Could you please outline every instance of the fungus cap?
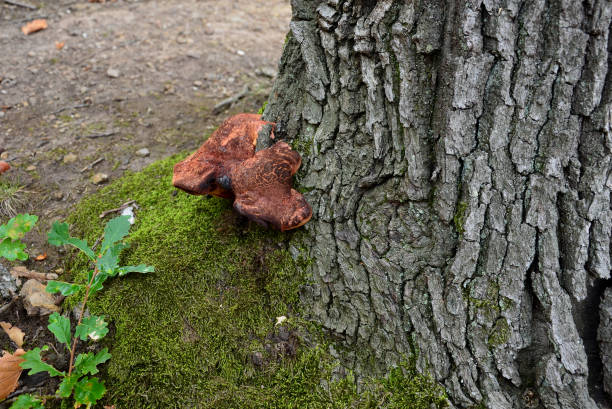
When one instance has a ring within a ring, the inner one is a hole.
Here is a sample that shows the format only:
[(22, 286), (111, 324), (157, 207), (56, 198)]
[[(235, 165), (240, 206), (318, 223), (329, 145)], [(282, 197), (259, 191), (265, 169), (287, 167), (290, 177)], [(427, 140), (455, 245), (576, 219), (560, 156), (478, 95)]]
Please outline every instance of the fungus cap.
[(240, 213), (252, 220), (264, 226), (270, 225), (279, 230), (284, 231), (297, 228), (309, 221), (312, 215), (312, 209), (303, 196), (297, 191), (291, 187), (292, 177), (297, 171), (301, 163), (301, 157), (286, 142), (278, 142), (271, 147), (260, 151), (251, 158), (241, 163), (232, 170), (233, 189), (235, 196), (234, 208)]
[(234, 207), (239, 213), (264, 226), (270, 225), (279, 230), (284, 231), (297, 228), (309, 221), (312, 215), (312, 209), (302, 195), (291, 186), (293, 176), (301, 165), (301, 157), (286, 142), (278, 142), (271, 147), (255, 152), (258, 134), (263, 125), (273, 123), (262, 121), (260, 115), (250, 114), (238, 114), (225, 121), (197, 151), (174, 167), (173, 185), (191, 194), (200, 195), (208, 194), (234, 200)]
[(226, 187), (232, 184), (228, 174), (232, 164), (246, 160), (254, 155), (258, 133), (262, 126), (271, 122), (262, 121), (259, 114), (238, 114), (226, 120), (222, 124), (196, 152), (175, 165), (172, 182), (174, 186), (191, 194), (200, 195), (208, 194), (230, 199), (234, 197), (230, 189)]

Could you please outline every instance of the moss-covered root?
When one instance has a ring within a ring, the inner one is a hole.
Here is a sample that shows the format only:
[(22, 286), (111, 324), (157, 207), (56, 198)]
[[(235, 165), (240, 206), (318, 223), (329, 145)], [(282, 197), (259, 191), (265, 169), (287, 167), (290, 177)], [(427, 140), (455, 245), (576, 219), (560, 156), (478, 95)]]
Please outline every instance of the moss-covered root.
[[(155, 266), (156, 273), (141, 276), (135, 275), (111, 282), (89, 306), (93, 313), (106, 315), (115, 328), (108, 342), (113, 357), (103, 373), (108, 391), (104, 401), (119, 408), (365, 408), (430, 408), (430, 404), (441, 408), (445, 401), (443, 392), (427, 378), (407, 369), (393, 371), (387, 378), (371, 382), (359, 393), (351, 379), (329, 382), (330, 362), (322, 347), (307, 347), (298, 341), (297, 352), (290, 357), (274, 353), (274, 345), (269, 345), (275, 331), (275, 316), (289, 316), (289, 328), (294, 328), (298, 320), (298, 288), (304, 283), (303, 268), (290, 257), (283, 243), (288, 236), (252, 226), (235, 214), (226, 200), (191, 196), (175, 191), (171, 184), (172, 166), (181, 157), (172, 157), (152, 165), (140, 173), (127, 175), (79, 204), (69, 221), (76, 226), (73, 234), (87, 237), (90, 244), (100, 236), (105, 220), (100, 220), (98, 215), (131, 199), (137, 202), (136, 222), (129, 237), (131, 246), (123, 255), (124, 264), (146, 263)], [(87, 266), (85, 260), (76, 258), (65, 267), (78, 279)]]

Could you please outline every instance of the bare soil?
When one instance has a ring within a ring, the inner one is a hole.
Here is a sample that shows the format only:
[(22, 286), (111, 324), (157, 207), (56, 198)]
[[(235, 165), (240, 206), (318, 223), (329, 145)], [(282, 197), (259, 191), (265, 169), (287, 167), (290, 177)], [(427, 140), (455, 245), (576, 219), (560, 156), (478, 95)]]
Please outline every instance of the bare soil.
[[(64, 218), (79, 198), (103, 186), (92, 183), (92, 176), (97, 173), (107, 174), (111, 182), (127, 170), (138, 171), (151, 162), (178, 152), (195, 149), (207, 134), (229, 115), (236, 112), (256, 112), (267, 98), (288, 27), (291, 12), (288, 0), (221, 0), (120, 1), (90, 4), (87, 0), (22, 1), (37, 6), (37, 11), (9, 5), (0, 0), (0, 148), (12, 169), (1, 177), (6, 181), (23, 186), (28, 193), (14, 206), (18, 212), (30, 212), (40, 216), (38, 231), (31, 235), (31, 254), (48, 253), (49, 259), (35, 266), (42, 272), (58, 263), (51, 248), (45, 244), (44, 233), (52, 221)], [(247, 85), (250, 93), (227, 110), (214, 116), (211, 109), (222, 100), (241, 92)], [(47, 18), (48, 29), (26, 36), (20, 31), (21, 26), (35, 18)], [(151, 154), (143, 158), (135, 152), (146, 147)], [(71, 153), (77, 157), (70, 163)], [(65, 43), (61, 49), (55, 43)]]
[[(257, 111), (267, 99), (292, 13), (288, 0), (171, 0), (149, 1), (123, 0), (92, 3), (86, 1), (51, 0), (45, 1), (21, 0), (38, 8), (34, 10), (7, 4), (0, 0), (0, 157), (11, 165), (11, 169), (0, 177), (0, 183), (20, 187), (22, 191), (12, 196), (0, 188), (0, 223), (8, 220), (7, 203), (17, 212), (28, 212), (40, 216), (38, 226), (26, 238), (31, 259), (25, 263), (29, 268), (44, 272), (55, 271), (61, 264), (62, 255), (46, 243), (46, 232), (53, 220), (63, 220), (80, 198), (104, 186), (93, 184), (92, 177), (98, 173), (107, 174), (110, 182), (128, 171), (137, 171), (156, 160), (177, 153), (196, 149), (207, 134), (232, 113)], [(25, 329), (29, 346), (54, 343), (45, 328), (47, 317), (28, 318), (19, 299), (0, 318)], [(213, 107), (221, 101), (244, 90), (245, 85), (249, 87), (247, 95), (222, 113), (213, 114)], [(36, 18), (47, 18), (48, 29), (26, 36), (20, 30), (24, 24)], [(15, 349), (4, 333), (0, 333), (0, 345), (5, 349)], [(19, 387), (23, 391), (40, 380), (25, 378)], [(45, 253), (49, 255), (44, 261), (34, 261), (33, 257)], [(143, 157), (136, 152), (145, 147), (151, 153)]]

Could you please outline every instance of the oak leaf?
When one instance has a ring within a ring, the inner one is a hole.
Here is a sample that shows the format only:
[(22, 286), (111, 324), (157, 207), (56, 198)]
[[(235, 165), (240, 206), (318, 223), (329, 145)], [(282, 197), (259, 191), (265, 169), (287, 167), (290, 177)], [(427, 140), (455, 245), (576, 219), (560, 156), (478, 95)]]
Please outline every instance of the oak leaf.
[(25, 334), (21, 329), (7, 322), (0, 322), (0, 326), (14, 343), (19, 347), (23, 346)]
[(21, 31), (26, 35), (32, 34), (32, 33), (46, 29), (48, 27), (47, 20), (45, 19), (36, 19), (22, 26)]
[(0, 359), (0, 401), (6, 399), (17, 387), (19, 378), (21, 374), (22, 370), (19, 364), (25, 360), (20, 357), (26, 353), (23, 349), (18, 349), (13, 355), (5, 351), (3, 356)]

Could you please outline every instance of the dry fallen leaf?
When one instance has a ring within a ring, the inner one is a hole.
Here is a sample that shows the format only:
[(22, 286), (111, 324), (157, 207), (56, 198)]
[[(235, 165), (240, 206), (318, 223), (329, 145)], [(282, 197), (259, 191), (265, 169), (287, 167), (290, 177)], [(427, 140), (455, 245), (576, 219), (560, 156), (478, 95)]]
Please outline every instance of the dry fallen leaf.
[(7, 322), (0, 322), (0, 326), (5, 332), (9, 337), (18, 347), (22, 347), (23, 345), (25, 334), (21, 329)]
[(65, 43), (66, 42), (55, 42), (55, 45), (56, 49), (60, 50), (64, 47)]
[(46, 19), (37, 19), (30, 22), (23, 26), (22, 25), (21, 31), (26, 35), (28, 35), (38, 31), (46, 29), (48, 26)]
[(26, 353), (23, 349), (18, 349), (13, 355), (5, 351), (3, 356), (0, 359), (0, 401), (3, 400), (16, 389), (22, 369), (19, 365), (25, 360), (20, 357)]
[(35, 257), (35, 260), (38, 261), (42, 261), (46, 259), (47, 257), (47, 253), (42, 253)]
[(10, 169), (10, 165), (6, 162), (4, 161), (0, 161), (0, 174), (1, 174), (9, 170)]

